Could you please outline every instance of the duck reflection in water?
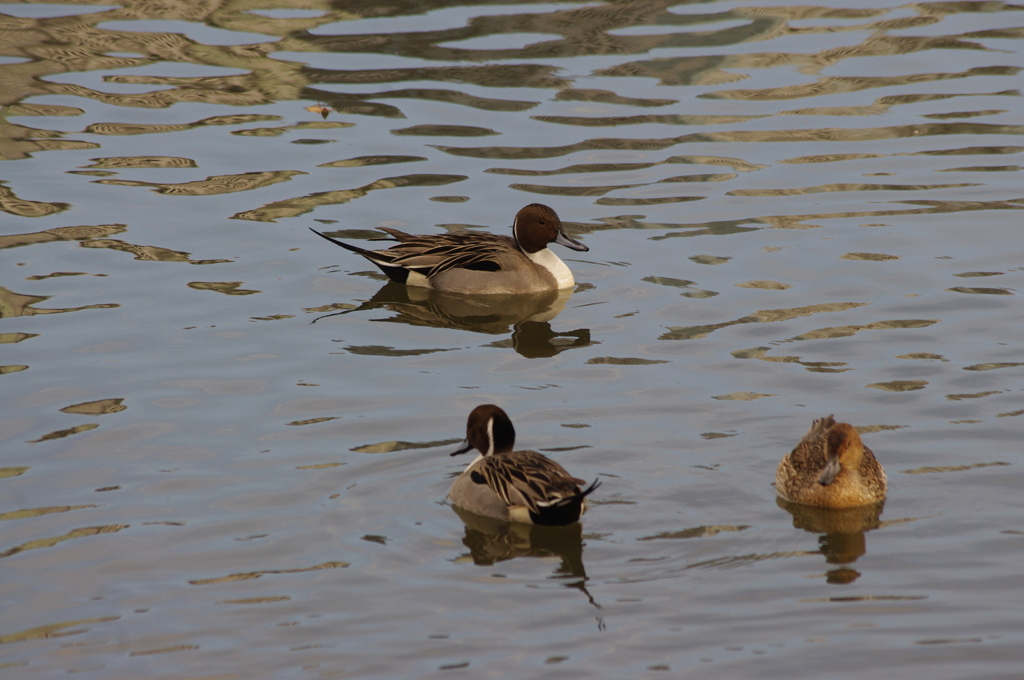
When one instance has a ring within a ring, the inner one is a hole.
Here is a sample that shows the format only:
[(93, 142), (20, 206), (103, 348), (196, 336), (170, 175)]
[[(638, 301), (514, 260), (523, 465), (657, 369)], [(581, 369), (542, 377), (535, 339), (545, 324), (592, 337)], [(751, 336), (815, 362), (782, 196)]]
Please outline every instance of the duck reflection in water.
[(354, 309), (327, 315), (318, 318), (382, 308), (392, 311), (394, 316), (376, 321), (462, 330), (491, 335), (503, 335), (512, 330), (510, 339), (493, 342), (494, 347), (510, 347), (526, 358), (551, 357), (568, 349), (592, 345), (589, 329), (578, 329), (560, 333), (553, 330), (550, 323), (563, 310), (572, 293), (571, 289), (514, 295), (472, 295), (444, 293), (430, 289), (411, 287), (389, 282), (370, 299)]
[(852, 508), (832, 509), (799, 504), (777, 497), (777, 505), (793, 515), (793, 526), (818, 535), (819, 551), (825, 556), (827, 564), (840, 566), (829, 570), (826, 575), (827, 583), (844, 584), (852, 583), (860, 576), (859, 572), (848, 566), (866, 553), (866, 542), (865, 533), (881, 526), (880, 517), (884, 507), (884, 501)]
[(509, 522), (474, 514), (453, 505), (453, 509), (466, 526), (463, 543), (470, 551), (468, 555), (462, 554), (456, 561), (470, 561), (479, 566), (490, 566), (496, 563), (520, 557), (560, 558), (560, 564), (553, 574), (555, 578), (573, 579), (566, 586), (581, 591), (591, 604), (600, 609), (586, 588), (587, 577), (582, 557), (583, 550), (582, 525), (577, 523), (566, 526), (546, 526)]

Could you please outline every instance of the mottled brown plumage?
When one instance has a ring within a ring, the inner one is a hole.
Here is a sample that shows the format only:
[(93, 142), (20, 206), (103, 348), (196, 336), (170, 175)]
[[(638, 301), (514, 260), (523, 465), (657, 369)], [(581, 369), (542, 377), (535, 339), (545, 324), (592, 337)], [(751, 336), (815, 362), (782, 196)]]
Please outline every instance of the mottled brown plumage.
[(776, 476), (776, 489), (780, 496), (795, 503), (828, 508), (849, 508), (878, 502), (886, 498), (887, 482), (884, 470), (869, 448), (864, 446), (857, 431), (848, 423), (836, 423), (832, 415), (815, 421), (798, 445), (779, 464)]
[(449, 496), (454, 504), (473, 513), (502, 520), (545, 525), (565, 525), (575, 523), (585, 510), (585, 498), (600, 485), (599, 479), (583, 490), (579, 489), (586, 481), (571, 476), (562, 466), (543, 455), (533, 451), (514, 451), (515, 432), (510, 420), (502, 409), (492, 404), (477, 406), (468, 417), (466, 442), (450, 455), (456, 455), (476, 449), (481, 453), (453, 483)]

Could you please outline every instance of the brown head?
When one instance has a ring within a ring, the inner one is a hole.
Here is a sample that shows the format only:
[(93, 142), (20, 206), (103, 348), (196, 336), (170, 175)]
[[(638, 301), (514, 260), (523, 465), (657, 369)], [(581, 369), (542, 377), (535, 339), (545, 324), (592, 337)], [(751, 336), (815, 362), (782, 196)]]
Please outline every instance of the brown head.
[(851, 469), (859, 468), (863, 457), (864, 449), (862, 441), (859, 434), (853, 426), (847, 423), (838, 423), (829, 430), (828, 437), (828, 449), (830, 456), (834, 453), (839, 459), (842, 466)]
[(568, 236), (563, 227), (559, 218), (553, 209), (541, 204), (535, 203), (526, 206), (517, 213), (513, 227), (515, 239), (523, 251), (528, 254), (539, 252), (553, 242), (577, 251), (585, 252), (590, 249), (580, 242)]
[(858, 433), (854, 427), (847, 423), (837, 423), (828, 430), (826, 442), (826, 447), (827, 462), (824, 470), (819, 477), (818, 483), (824, 486), (831, 484), (842, 469), (857, 470), (860, 466), (863, 459), (864, 449), (863, 444)]
[(513, 451), (515, 440), (515, 430), (509, 417), (500, 407), (490, 404), (477, 406), (470, 414), (467, 421), (467, 434), (466, 439), (457, 450), (449, 454), (454, 456), (476, 449), (484, 456)]

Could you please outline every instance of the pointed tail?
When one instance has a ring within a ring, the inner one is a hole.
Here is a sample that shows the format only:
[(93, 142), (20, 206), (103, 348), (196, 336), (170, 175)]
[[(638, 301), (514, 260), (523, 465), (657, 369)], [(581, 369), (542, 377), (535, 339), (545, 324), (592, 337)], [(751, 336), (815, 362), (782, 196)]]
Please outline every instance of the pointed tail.
[(375, 256), (374, 252), (348, 244), (318, 231), (310, 227), (310, 230), (314, 233), (336, 245), (340, 246), (350, 251), (354, 252), (372, 260)]
[(376, 266), (391, 280), (397, 283), (404, 284), (407, 282), (409, 275), (409, 270), (399, 266), (391, 266), (391, 260), (388, 256), (378, 252), (365, 249), (343, 242), (318, 231), (314, 229), (310, 228), (311, 231), (334, 244), (360, 255)]
[(601, 480), (596, 478), (590, 486), (576, 494), (562, 498), (551, 504), (551, 507), (566, 507), (582, 501), (587, 496), (601, 486)]

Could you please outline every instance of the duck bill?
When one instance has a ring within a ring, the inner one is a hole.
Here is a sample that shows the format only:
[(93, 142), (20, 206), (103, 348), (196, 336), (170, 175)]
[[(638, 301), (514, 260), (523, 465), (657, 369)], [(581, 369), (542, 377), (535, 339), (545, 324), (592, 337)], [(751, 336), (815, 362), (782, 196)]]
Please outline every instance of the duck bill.
[(470, 451), (474, 448), (467, 439), (462, 442), (457, 449), (449, 454), (451, 456), (455, 456), (463, 454)]
[(817, 480), (818, 484), (825, 486), (830, 485), (835, 479), (841, 468), (838, 458), (830, 457), (825, 467)]
[(554, 242), (575, 251), (586, 252), (590, 250), (585, 244), (570, 237), (560, 228)]

